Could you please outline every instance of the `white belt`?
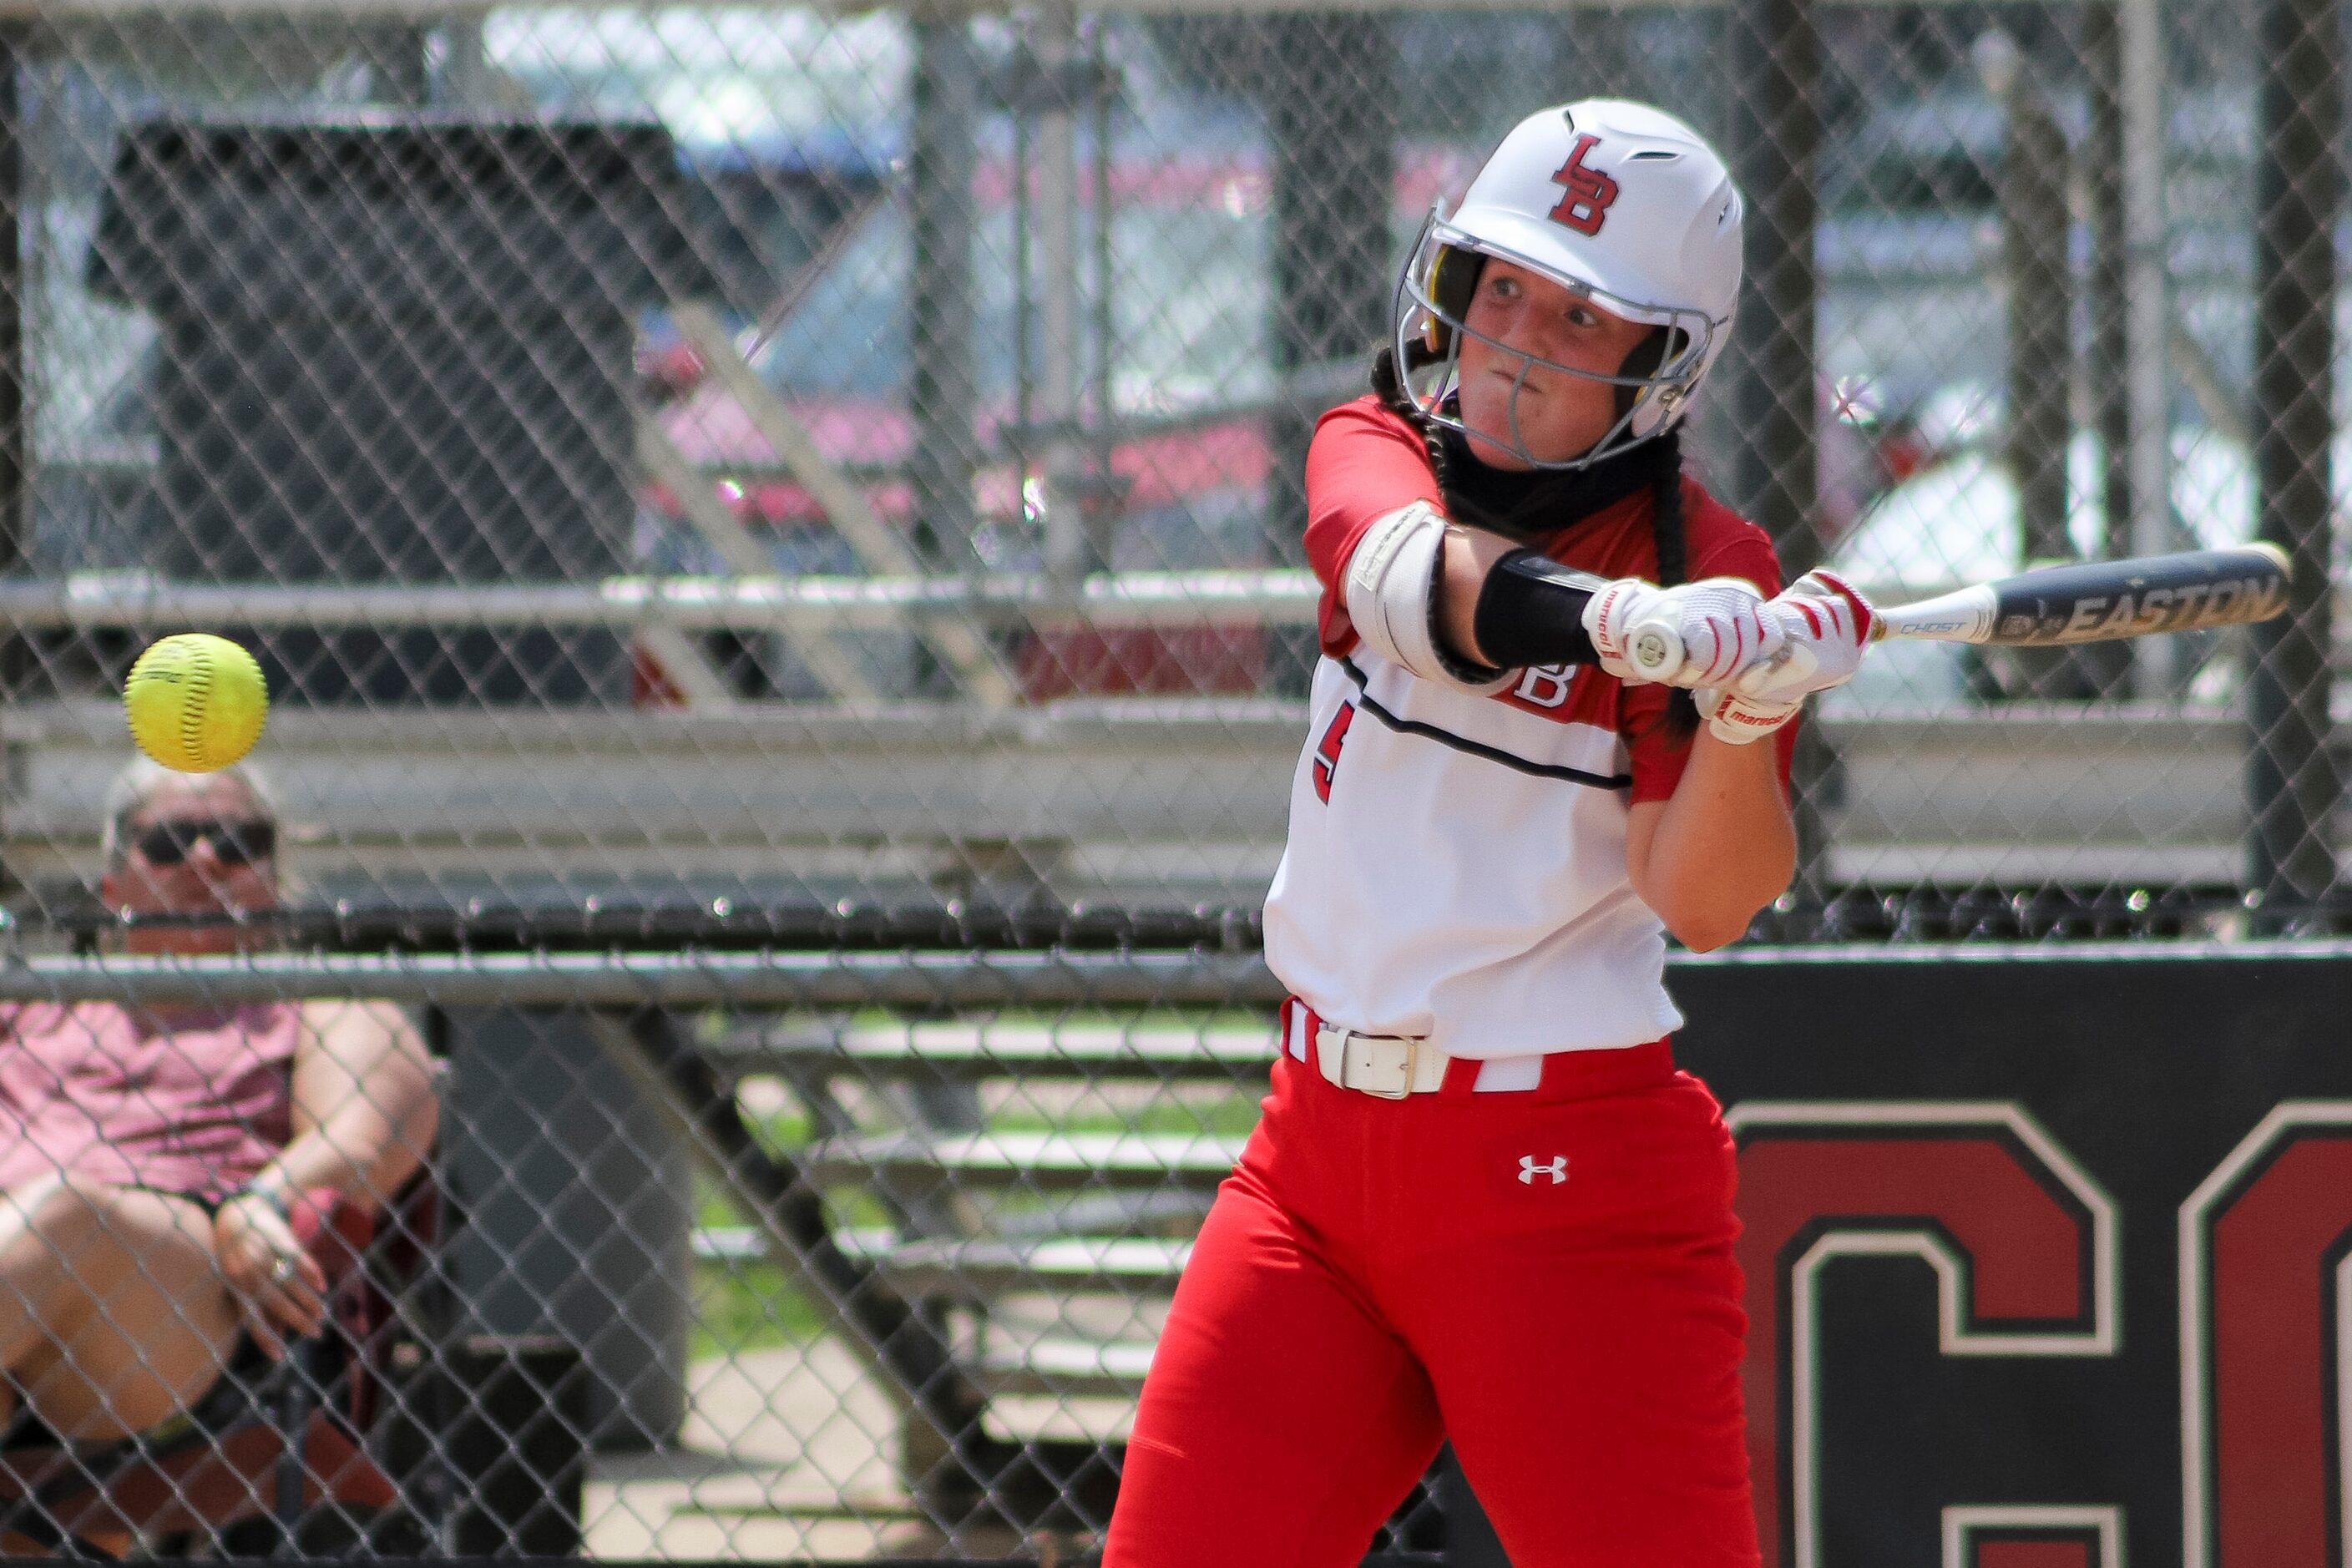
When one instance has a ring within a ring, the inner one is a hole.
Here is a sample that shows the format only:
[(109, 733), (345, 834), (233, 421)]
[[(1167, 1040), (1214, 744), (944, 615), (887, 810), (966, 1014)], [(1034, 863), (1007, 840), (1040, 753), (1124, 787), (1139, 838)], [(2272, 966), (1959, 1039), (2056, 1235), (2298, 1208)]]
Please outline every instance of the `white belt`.
[[(1284, 1049), (1301, 1063), (1311, 1059), (1323, 1078), (1335, 1085), (1385, 1099), (1397, 1100), (1441, 1089), (1454, 1058), (1425, 1038), (1369, 1035), (1325, 1021), (1295, 996), (1285, 1003), (1282, 1017)], [(1526, 1091), (1540, 1087), (1547, 1057), (1534, 1055), (1481, 1058), (1472, 1088), (1474, 1092)]]
[(1402, 1100), (1412, 1094), (1435, 1092), (1443, 1087), (1452, 1058), (1424, 1038), (1365, 1035), (1318, 1020), (1315, 1032), (1315, 1054), (1321, 1075), (1333, 1084), (1384, 1099)]

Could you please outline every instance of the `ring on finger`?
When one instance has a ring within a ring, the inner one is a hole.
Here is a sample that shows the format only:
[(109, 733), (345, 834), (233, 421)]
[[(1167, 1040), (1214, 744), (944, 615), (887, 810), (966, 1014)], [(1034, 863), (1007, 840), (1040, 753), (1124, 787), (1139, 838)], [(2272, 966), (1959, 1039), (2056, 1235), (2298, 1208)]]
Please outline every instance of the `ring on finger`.
[(297, 1266), (294, 1258), (280, 1254), (276, 1259), (270, 1270), (268, 1278), (273, 1284), (282, 1286), (289, 1282), (295, 1276)]

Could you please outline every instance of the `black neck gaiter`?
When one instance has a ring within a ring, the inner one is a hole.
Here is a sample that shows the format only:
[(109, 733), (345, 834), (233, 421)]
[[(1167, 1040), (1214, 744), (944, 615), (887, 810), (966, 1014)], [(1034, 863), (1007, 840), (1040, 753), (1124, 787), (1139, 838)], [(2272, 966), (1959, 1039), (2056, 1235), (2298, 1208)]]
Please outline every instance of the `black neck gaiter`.
[(1467, 440), (1457, 431), (1444, 428), (1439, 434), (1448, 458), (1445, 499), (1448, 513), (1462, 522), (1526, 542), (1556, 531), (1655, 484), (1663, 468), (1680, 468), (1679, 431), (1669, 431), (1583, 469), (1512, 471), (1491, 467), (1475, 457)]

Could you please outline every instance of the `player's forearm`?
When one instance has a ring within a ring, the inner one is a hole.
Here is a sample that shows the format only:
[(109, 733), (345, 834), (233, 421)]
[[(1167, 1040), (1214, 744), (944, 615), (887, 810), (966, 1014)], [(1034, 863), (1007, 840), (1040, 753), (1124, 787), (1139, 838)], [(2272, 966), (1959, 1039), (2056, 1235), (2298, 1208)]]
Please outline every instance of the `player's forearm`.
[(1440, 631), (1454, 655), (1474, 663), (1492, 667), (1496, 664), (1479, 647), (1475, 633), (1475, 613), (1481, 591), (1493, 563), (1517, 546), (1499, 535), (1455, 524), (1448, 528), (1442, 557), (1437, 591), (1437, 619)]
[(1725, 945), (1742, 935), (1756, 914), (1785, 889), (1794, 870), (1796, 848), (1793, 823), (1781, 793), (1774, 743), (1727, 744), (1702, 731), (1694, 740), (1690, 763), (1669, 801), (1633, 808), (1636, 819), (1629, 824), (1628, 871), (1636, 891), (1685, 947), (1704, 952)]

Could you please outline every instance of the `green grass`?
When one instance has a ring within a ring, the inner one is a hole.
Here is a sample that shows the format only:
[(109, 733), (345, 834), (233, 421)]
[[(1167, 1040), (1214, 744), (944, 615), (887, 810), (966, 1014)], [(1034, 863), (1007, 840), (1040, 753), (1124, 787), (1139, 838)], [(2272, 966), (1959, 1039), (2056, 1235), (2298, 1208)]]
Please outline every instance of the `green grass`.
[[(698, 1259), (693, 1266), (694, 1317), (690, 1353), (695, 1358), (724, 1356), (745, 1351), (808, 1343), (824, 1331), (824, 1313), (782, 1265), (763, 1259)], [(725, 1229), (752, 1226), (754, 1220), (736, 1206), (721, 1188), (706, 1177), (697, 1177), (695, 1224), (698, 1228)], [(886, 1222), (886, 1210), (870, 1194), (841, 1194), (848, 1200), (833, 1217), (836, 1226), (877, 1226)]]
[[(783, 1266), (764, 1260), (698, 1261), (694, 1267), (695, 1314), (691, 1352), (697, 1359), (806, 1343), (824, 1331), (825, 1315)], [(1254, 1087), (1201, 1103), (1168, 1098), (1145, 1104), (1130, 1115), (1099, 1110), (1074, 1116), (1054, 1117), (1019, 1105), (1001, 1106), (988, 1120), (992, 1131), (1246, 1135), (1259, 1121), (1259, 1090)], [(1139, 1014), (1008, 1009), (991, 1016), (990, 1022), (1015, 1025), (1197, 1028), (1264, 1026), (1264, 1014), (1238, 1009), (1156, 1009)], [(805, 1113), (789, 1111), (744, 1119), (756, 1138), (774, 1154), (788, 1156), (810, 1142), (813, 1130)], [(888, 1224), (888, 1212), (870, 1191), (850, 1189), (830, 1193), (833, 1224), (845, 1226), (880, 1226)], [(698, 1182), (696, 1224), (703, 1228), (727, 1228), (752, 1224), (716, 1184)], [(1001, 1199), (1004, 1213), (1061, 1200), (1016, 1191)], [(857, 1014), (855, 1023), (887, 1026), (899, 1020), (886, 1011)], [(724, 1019), (714, 1014), (705, 1027), (720, 1028)]]
[(1238, 1096), (1203, 1105), (1168, 1100), (1151, 1103), (1131, 1115), (1103, 1113), (1061, 1118), (1008, 1107), (990, 1120), (992, 1131), (1126, 1132), (1243, 1136), (1254, 1130), (1260, 1117), (1259, 1105), (1255, 1096)]
[(774, 1263), (761, 1261), (735, 1262), (702, 1261), (695, 1265), (695, 1316), (690, 1353), (696, 1359), (729, 1356), (749, 1351), (809, 1343), (822, 1332), (824, 1318), (816, 1304)]

